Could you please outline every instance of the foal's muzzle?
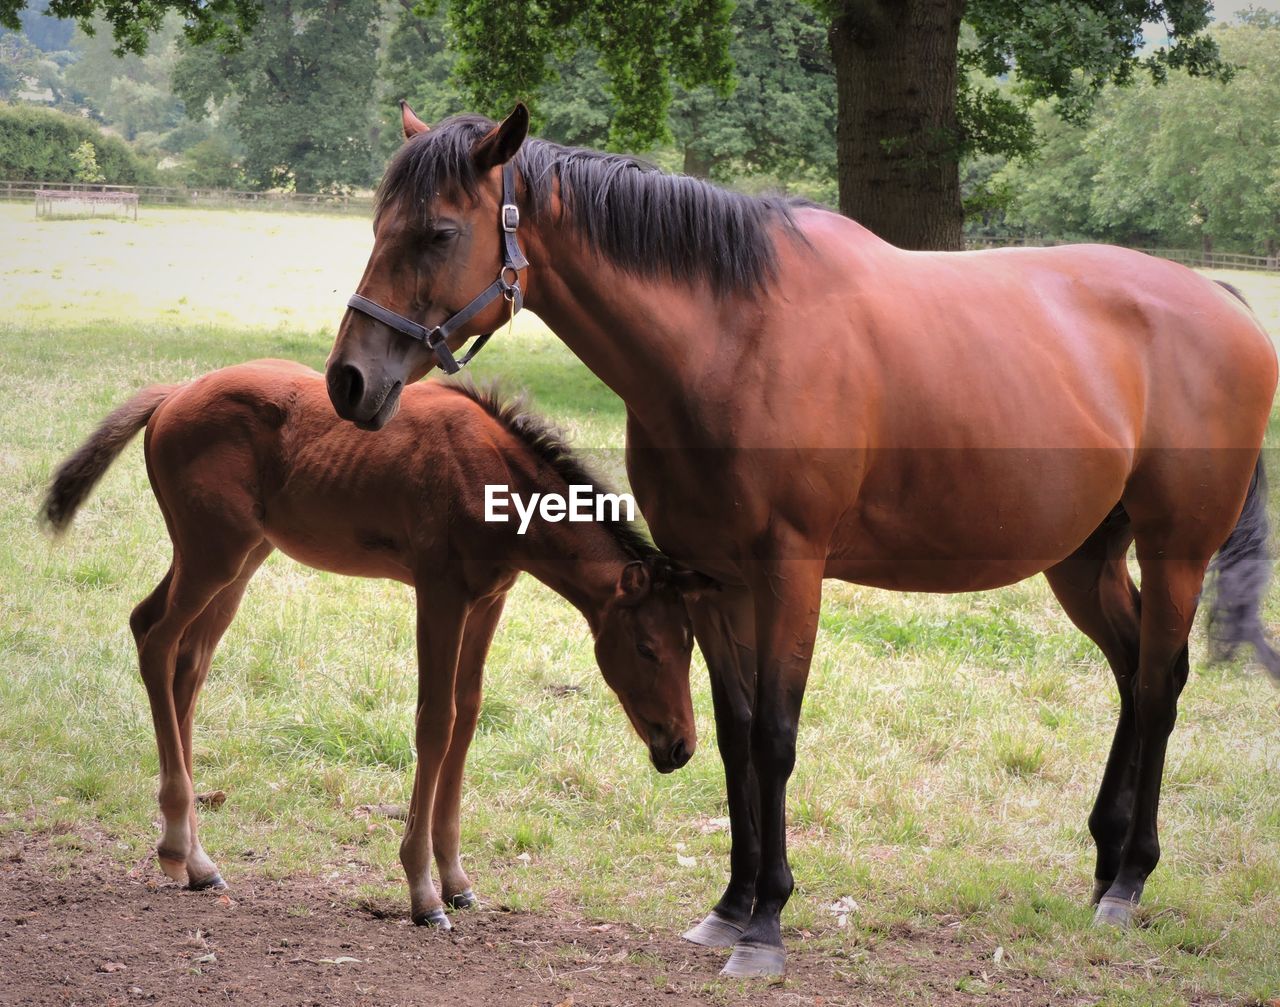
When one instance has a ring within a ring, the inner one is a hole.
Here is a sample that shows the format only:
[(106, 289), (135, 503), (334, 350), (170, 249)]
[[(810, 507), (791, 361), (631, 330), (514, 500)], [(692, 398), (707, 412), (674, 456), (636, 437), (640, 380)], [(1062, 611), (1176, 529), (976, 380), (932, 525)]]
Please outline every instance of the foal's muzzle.
[(681, 737), (673, 741), (651, 741), (649, 746), (651, 759), (656, 769), (663, 774), (671, 773), (687, 764), (694, 752), (687, 742), (685, 738)]

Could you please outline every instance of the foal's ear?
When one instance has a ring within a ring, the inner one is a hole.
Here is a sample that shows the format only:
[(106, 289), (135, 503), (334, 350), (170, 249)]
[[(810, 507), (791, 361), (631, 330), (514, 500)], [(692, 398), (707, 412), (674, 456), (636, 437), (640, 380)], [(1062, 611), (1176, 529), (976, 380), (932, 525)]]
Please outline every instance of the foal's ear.
[(485, 172), (496, 166), (507, 163), (517, 152), (527, 136), (529, 127), (529, 114), (525, 105), (520, 101), (505, 119), (474, 144), (471, 155), (478, 171)]
[(428, 132), (430, 127), (418, 118), (405, 100), (401, 99), (399, 103), (402, 115), (402, 126), (404, 137), (407, 140), (418, 134)]
[(636, 560), (626, 564), (622, 569), (617, 587), (617, 597), (626, 605), (637, 605), (648, 596), (653, 586), (653, 579), (648, 565), (643, 560)]

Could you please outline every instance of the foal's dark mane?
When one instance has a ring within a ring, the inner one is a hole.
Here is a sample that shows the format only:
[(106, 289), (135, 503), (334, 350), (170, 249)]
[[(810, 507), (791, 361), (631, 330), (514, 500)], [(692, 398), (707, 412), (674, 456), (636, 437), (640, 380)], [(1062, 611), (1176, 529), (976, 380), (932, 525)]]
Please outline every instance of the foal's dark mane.
[[(449, 383), (451, 388), (472, 400), (510, 432), (538, 458), (549, 466), (569, 485), (589, 485), (598, 493), (614, 493), (608, 484), (597, 477), (567, 445), (564, 434), (547, 419), (531, 410), (527, 398), (521, 394), (507, 395), (497, 383), (478, 386), (468, 381)], [(637, 560), (659, 552), (640, 529), (626, 521), (605, 520), (600, 522), (627, 556)]]
[[(525, 186), (524, 212), (542, 215), (549, 211), (554, 182), (558, 179), (565, 221), (592, 247), (613, 264), (636, 275), (686, 282), (706, 281), (718, 295), (754, 291), (768, 284), (776, 275), (777, 255), (770, 227), (779, 223), (792, 235), (798, 235), (791, 210), (805, 202), (775, 196), (755, 197), (726, 190), (690, 176), (665, 174), (652, 165), (629, 156), (563, 146), (550, 141), (529, 138), (514, 159)], [(452, 117), (405, 143), (391, 161), (378, 190), (374, 219), (394, 204), (417, 208), (429, 219), (435, 194), (460, 192), (474, 199), (480, 182), (471, 157), (472, 148), (495, 124), (488, 118), (468, 115)]]

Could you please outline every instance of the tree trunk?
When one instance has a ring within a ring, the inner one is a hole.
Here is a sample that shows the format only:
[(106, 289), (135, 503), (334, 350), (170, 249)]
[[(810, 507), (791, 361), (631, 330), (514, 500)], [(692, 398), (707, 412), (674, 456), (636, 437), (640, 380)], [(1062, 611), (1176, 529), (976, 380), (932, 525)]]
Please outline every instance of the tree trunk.
[(840, 0), (828, 33), (837, 79), (837, 142), (840, 210), (888, 241), (909, 249), (961, 249), (963, 216), (959, 183), (957, 105), (957, 49), (965, 0)]

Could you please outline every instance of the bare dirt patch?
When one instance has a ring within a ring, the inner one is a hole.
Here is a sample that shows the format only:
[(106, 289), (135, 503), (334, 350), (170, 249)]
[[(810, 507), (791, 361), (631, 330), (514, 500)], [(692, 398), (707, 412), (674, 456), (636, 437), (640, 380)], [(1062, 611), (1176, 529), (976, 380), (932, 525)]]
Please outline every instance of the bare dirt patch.
[(974, 983), (1004, 1004), (1062, 1004), (1050, 983), (1005, 969), (995, 976), (988, 955), (939, 931), (911, 931), (879, 938), (865, 961), (806, 941), (792, 942), (786, 983), (719, 984), (714, 980), (726, 954), (685, 944), (669, 926), (651, 931), (582, 917), (568, 908), (553, 916), (482, 909), (459, 914), (451, 934), (417, 928), (389, 908), (360, 902), (356, 880), (242, 878), (227, 894), (190, 893), (168, 882), (149, 862), (130, 869), (109, 857), (109, 839), (85, 833), (59, 839), (43, 833), (12, 832), (0, 839), (0, 1002), (8, 1004), (203, 1004), (208, 1003), (434, 1005), (541, 1007), (722, 1004), (821, 1005), (917, 1002), (935, 1004), (975, 1002)]

